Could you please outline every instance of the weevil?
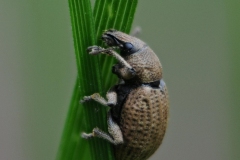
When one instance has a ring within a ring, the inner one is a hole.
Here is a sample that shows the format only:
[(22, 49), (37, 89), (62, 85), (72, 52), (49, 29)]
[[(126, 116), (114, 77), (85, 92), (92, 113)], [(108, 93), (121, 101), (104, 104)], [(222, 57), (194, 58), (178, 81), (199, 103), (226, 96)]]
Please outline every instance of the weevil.
[[(112, 67), (112, 73), (117, 75), (119, 79), (119, 83), (109, 89), (106, 95), (107, 101), (97, 93), (84, 97), (81, 101), (82, 103), (91, 100), (96, 101), (105, 106), (111, 107), (107, 115), (108, 133), (105, 132), (98, 128), (93, 129), (92, 133), (82, 133), (82, 137), (88, 139), (94, 137), (100, 137), (112, 143), (114, 147), (115, 159), (118, 160), (146, 160), (155, 152), (162, 142), (167, 127), (169, 103), (167, 89), (162, 77), (162, 66), (158, 58), (151, 48), (144, 42), (137, 38), (113, 29), (109, 29), (102, 34), (102, 39), (110, 48), (103, 48), (99, 46), (91, 46), (86, 50), (91, 54), (95, 55), (100, 54), (106, 54), (115, 57), (119, 62)], [(120, 55), (114, 50), (119, 49)]]

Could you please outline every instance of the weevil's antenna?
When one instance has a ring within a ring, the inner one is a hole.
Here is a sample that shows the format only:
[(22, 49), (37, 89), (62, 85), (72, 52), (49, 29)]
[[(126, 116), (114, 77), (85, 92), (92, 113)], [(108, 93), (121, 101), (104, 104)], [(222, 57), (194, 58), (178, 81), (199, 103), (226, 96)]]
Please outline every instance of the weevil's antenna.
[(136, 37), (138, 37), (142, 30), (141, 27), (138, 26), (134, 28), (130, 35)]

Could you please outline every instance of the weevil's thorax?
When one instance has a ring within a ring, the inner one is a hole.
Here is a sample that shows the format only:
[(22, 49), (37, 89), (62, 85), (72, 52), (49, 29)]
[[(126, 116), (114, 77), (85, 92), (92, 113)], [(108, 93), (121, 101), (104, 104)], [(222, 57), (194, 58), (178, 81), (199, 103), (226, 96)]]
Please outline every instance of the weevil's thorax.
[(162, 80), (162, 67), (160, 62), (158, 58), (152, 50), (147, 46), (146, 46), (142, 48), (142, 49), (135, 53), (124, 57), (127, 62), (134, 68), (136, 72), (136, 76), (131, 80), (128, 81), (133, 81), (141, 83), (149, 83), (159, 81), (161, 78)]

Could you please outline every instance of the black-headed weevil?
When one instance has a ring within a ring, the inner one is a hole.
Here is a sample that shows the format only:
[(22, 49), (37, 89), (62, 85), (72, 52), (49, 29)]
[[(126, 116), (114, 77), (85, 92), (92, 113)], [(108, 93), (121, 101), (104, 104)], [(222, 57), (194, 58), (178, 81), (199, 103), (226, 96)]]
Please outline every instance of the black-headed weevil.
[[(110, 47), (106, 49), (96, 46), (92, 46), (87, 49), (90, 54), (107, 54), (112, 56), (119, 60), (117, 64), (112, 67), (112, 72), (118, 76), (121, 82), (110, 89), (107, 93), (107, 101), (97, 93), (90, 96), (85, 96), (81, 102), (93, 100), (110, 107), (107, 120), (109, 133), (106, 133), (98, 128), (94, 128), (92, 133), (83, 133), (82, 137), (87, 139), (93, 137), (100, 137), (114, 144), (115, 160), (146, 160), (155, 152), (160, 145), (165, 134), (168, 118), (168, 110), (169, 106), (167, 89), (162, 77), (162, 66), (156, 54), (144, 42), (139, 39), (119, 31), (111, 29), (103, 33), (102, 40)], [(120, 54), (114, 51), (116, 48), (120, 50)]]

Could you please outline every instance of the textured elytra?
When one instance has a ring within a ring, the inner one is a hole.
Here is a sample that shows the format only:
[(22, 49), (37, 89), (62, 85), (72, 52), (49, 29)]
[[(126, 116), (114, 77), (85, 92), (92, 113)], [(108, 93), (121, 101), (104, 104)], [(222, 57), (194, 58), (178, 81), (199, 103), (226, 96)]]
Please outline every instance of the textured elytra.
[(124, 139), (124, 143), (120, 145), (115, 146), (115, 152), (116, 160), (144, 160), (150, 157), (157, 149), (161, 143), (165, 133), (167, 125), (168, 111), (168, 105), (167, 92), (161, 92), (160, 89), (156, 89), (146, 86), (142, 86), (130, 92), (122, 109), (121, 115), (120, 126)]

